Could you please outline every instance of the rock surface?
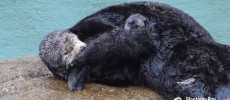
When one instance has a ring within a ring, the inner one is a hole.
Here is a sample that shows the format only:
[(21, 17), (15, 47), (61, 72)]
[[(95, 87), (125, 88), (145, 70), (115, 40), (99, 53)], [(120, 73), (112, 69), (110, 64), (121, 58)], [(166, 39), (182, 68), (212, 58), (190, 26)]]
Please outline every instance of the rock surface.
[(75, 100), (73, 99), (80, 100), (124, 100), (128, 99), (135, 100), (160, 100), (163, 98), (156, 93), (148, 89), (140, 87), (129, 87), (125, 88), (113, 87), (104, 85), (96, 84), (90, 83), (92, 84), (86, 84), (85, 89), (81, 92), (73, 92), (69, 91), (66, 82), (58, 79), (54, 78), (47, 68), (41, 61), (38, 56), (33, 56), (31, 57), (24, 57), (13, 59), (4, 60), (0, 61), (0, 100)]

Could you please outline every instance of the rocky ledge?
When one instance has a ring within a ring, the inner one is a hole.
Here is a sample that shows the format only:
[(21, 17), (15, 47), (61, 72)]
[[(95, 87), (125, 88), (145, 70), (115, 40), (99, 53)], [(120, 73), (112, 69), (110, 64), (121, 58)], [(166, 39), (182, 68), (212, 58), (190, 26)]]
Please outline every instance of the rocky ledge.
[(30, 57), (24, 57), (12, 59), (4, 60), (0, 60), (0, 100), (56, 100), (98, 100), (124, 100), (128, 99), (137, 100), (159, 100), (163, 98), (156, 93), (148, 89), (140, 87), (129, 87), (125, 88), (113, 87), (104, 85), (96, 84), (86, 84), (85, 89), (81, 92), (73, 92), (69, 91), (65, 81), (60, 80), (55, 78), (49, 71), (46, 66), (42, 63), (38, 56), (34, 56)]

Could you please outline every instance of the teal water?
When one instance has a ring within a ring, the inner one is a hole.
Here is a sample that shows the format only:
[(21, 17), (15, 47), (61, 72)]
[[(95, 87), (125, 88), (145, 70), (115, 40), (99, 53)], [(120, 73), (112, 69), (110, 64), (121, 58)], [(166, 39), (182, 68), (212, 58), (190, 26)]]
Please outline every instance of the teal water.
[[(122, 3), (126, 2), (139, 1), (141, 0), (67, 0), (63, 1), (47, 0), (2, 0), (0, 3), (0, 59), (5, 59), (17, 57), (22, 56), (33, 55), (37, 55), (38, 51), (39, 43), (48, 32), (59, 29), (64, 29), (72, 26), (81, 19), (94, 12), (100, 9), (110, 5)], [(149, 1), (153, 1), (165, 3), (169, 4), (180, 9), (189, 14), (193, 17), (211, 33), (215, 40), (221, 43), (230, 45), (230, 0), (147, 0)]]

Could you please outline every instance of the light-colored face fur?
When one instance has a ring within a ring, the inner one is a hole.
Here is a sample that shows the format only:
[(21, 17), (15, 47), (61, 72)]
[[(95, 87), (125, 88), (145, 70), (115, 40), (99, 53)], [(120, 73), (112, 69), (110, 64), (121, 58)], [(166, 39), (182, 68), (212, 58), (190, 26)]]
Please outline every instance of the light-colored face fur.
[(66, 63), (66, 65), (70, 64), (76, 55), (78, 55), (86, 46), (87, 45), (83, 42), (79, 40), (77, 36), (73, 34), (69, 34), (66, 38), (67, 39), (66, 42), (68, 42), (65, 48), (65, 52), (64, 52), (62, 60)]
[(39, 52), (40, 57), (42, 60), (44, 62), (54, 75), (63, 79), (67, 79), (67, 72), (68, 68), (67, 68), (72, 61), (74, 57), (80, 53), (86, 46), (86, 44), (78, 39), (77, 35), (74, 34), (68, 31), (54, 31), (56, 32), (49, 33), (43, 40), (40, 45)]

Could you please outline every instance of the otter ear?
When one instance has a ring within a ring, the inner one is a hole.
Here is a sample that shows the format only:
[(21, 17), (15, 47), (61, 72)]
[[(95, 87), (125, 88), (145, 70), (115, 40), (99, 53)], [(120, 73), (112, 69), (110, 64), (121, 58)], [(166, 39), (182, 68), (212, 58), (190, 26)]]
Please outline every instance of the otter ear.
[(111, 23), (100, 17), (90, 17), (85, 19), (84, 19), (77, 24), (71, 28), (70, 27), (71, 32), (72, 32), (78, 35), (80, 39), (81, 38), (82, 38), (90, 36), (94, 36), (98, 34), (103, 33), (103, 32), (113, 30), (115, 27), (116, 26)]

